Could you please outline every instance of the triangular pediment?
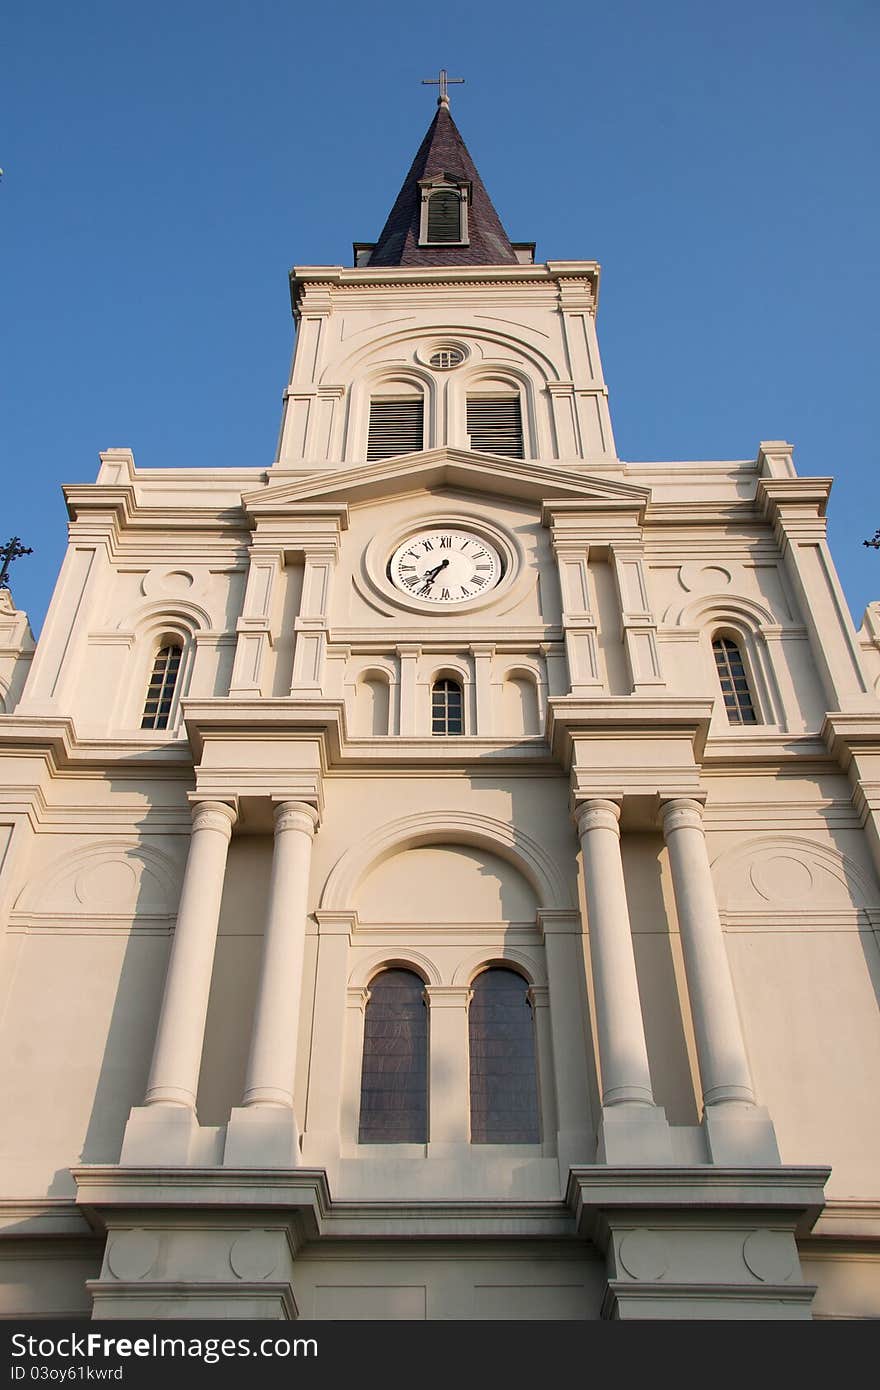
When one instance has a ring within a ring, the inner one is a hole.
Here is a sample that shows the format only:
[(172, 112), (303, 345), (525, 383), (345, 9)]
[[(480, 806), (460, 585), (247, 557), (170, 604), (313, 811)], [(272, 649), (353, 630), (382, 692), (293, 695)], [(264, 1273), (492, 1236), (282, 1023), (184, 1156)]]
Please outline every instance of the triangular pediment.
[(555, 501), (614, 504), (642, 509), (650, 499), (650, 489), (614, 480), (576, 473), (546, 465), (460, 449), (443, 447), (324, 473), (304, 479), (270, 482), (268, 488), (243, 494), (243, 504), (253, 516), (309, 504), (341, 505), (378, 500), (421, 490), (456, 489), (539, 504)]

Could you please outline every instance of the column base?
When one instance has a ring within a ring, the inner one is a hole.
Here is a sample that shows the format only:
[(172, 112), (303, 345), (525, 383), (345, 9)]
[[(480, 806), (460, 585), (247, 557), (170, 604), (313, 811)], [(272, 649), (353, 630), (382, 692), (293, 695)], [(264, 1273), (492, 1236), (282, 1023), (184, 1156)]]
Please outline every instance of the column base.
[(766, 1108), (740, 1102), (728, 1102), (707, 1106), (704, 1111), (703, 1124), (710, 1162), (719, 1166), (734, 1167), (771, 1167), (780, 1165), (781, 1161), (773, 1124)]
[(670, 1131), (664, 1109), (653, 1105), (636, 1103), (625, 1103), (615, 1106), (603, 1106), (598, 1135), (597, 1163), (618, 1166), (672, 1166), (674, 1161)]
[(584, 1130), (561, 1131), (557, 1131), (557, 1155), (563, 1190), (567, 1182), (569, 1169), (579, 1167), (596, 1162), (596, 1137), (592, 1131)]
[(120, 1159), (120, 1166), (184, 1166), (191, 1164), (199, 1130), (197, 1116), (190, 1107), (165, 1104), (135, 1107), (131, 1110), (124, 1134)]
[(266, 1168), (295, 1168), (301, 1166), (300, 1138), (293, 1111), (285, 1107), (263, 1106), (233, 1107), (227, 1127), (223, 1163), (224, 1167), (261, 1169)]

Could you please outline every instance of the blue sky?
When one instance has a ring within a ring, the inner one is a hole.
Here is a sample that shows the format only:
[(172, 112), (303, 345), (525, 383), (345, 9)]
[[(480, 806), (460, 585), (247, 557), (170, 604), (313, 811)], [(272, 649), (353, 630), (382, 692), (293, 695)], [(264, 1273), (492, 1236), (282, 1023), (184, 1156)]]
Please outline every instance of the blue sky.
[(434, 109), (434, 93), (419, 82), (444, 65), (467, 84), (453, 89), (453, 112), (511, 238), (538, 242), (538, 259), (596, 258), (603, 268), (599, 331), (619, 454), (629, 460), (750, 458), (762, 438), (792, 439), (800, 473), (836, 475), (829, 515), (832, 548), (855, 619), (880, 591), (880, 554), (860, 545), (880, 524), (877, 427), (880, 302), (877, 169), (880, 12), (875, 0), (617, 1), (613, 4), (411, 3), (299, 5), (295, 0), (155, 0), (147, 7), (116, 0), (13, 0), (7, 11), (0, 131), (0, 237), (4, 310), (1, 540), (16, 532), (36, 551), (14, 566), (13, 594), (40, 627), (67, 536), (60, 483), (94, 480), (100, 448), (130, 445), (140, 467), (266, 466), (272, 461), (292, 340), (286, 273), (292, 264), (350, 264), (352, 241), (375, 239)]

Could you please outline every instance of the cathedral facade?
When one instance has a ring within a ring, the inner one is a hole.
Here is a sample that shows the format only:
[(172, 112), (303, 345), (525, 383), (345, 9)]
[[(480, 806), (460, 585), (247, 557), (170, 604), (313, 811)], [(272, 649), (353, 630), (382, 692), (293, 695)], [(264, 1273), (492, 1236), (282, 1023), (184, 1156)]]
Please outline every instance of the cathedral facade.
[(103, 452), (96, 483), (66, 488), (71, 541), (39, 644), (0, 589), (0, 793), (2, 1314), (10, 1316), (404, 1319), (791, 1318), (880, 1316), (880, 608), (855, 633), (823, 533), (829, 478), (798, 478), (788, 443), (763, 442), (749, 461), (633, 465), (617, 458), (596, 332), (599, 267), (594, 261), (534, 262), (534, 245), (510, 241), (450, 114), (445, 93), (377, 243), (356, 243), (353, 266), (299, 266), (290, 274), (296, 345), (275, 462), (269, 468), (139, 470), (128, 449)]

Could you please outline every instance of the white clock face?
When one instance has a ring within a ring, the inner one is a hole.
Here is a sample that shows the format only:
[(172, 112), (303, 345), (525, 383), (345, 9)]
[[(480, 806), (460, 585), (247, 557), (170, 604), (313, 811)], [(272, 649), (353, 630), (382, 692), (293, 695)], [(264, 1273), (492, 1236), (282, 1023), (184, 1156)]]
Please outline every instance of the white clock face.
[(389, 568), (390, 580), (401, 592), (426, 602), (441, 604), (463, 603), (486, 593), (500, 582), (502, 575), (502, 564), (498, 552), (478, 535), (462, 530), (443, 528), (419, 532), (400, 545), (392, 557)]

